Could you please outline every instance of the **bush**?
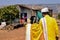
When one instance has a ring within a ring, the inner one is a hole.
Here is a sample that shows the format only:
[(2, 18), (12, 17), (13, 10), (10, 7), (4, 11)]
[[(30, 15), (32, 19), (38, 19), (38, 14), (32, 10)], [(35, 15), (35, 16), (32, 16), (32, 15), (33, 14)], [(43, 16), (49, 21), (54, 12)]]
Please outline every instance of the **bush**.
[[(18, 6), (15, 5), (11, 5), (3, 8), (0, 8), (0, 19), (2, 19), (3, 20), (4, 19), (8, 21), (11, 21), (18, 17), (19, 17), (19, 11), (16, 7)], [(1, 23), (1, 20), (0, 21)]]

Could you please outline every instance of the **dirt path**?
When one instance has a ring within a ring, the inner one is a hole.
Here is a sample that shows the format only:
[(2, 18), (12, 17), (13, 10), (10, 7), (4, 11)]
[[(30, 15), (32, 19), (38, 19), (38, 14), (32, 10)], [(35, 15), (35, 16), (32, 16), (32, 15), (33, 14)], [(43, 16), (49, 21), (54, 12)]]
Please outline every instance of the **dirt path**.
[[(25, 40), (25, 27), (22, 27), (8, 32), (7, 30), (0, 30), (0, 40)], [(59, 31), (59, 34), (60, 34), (60, 31)], [(59, 27), (60, 30), (60, 27)], [(60, 36), (60, 35), (59, 36)], [(59, 39), (60, 40), (60, 39)]]
[(25, 40), (25, 29), (26, 28), (22, 27), (21, 28), (13, 30), (8, 32), (7, 30), (0, 30), (0, 40)]

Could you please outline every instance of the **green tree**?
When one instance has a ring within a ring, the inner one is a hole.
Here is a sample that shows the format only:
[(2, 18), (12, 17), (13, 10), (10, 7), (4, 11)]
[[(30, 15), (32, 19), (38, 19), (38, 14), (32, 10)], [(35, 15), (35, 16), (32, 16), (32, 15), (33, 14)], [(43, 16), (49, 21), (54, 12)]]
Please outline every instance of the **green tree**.
[(16, 18), (19, 13), (19, 11), (16, 7), (16, 5), (12, 5), (2, 8), (0, 8), (0, 19), (12, 20), (15, 18)]

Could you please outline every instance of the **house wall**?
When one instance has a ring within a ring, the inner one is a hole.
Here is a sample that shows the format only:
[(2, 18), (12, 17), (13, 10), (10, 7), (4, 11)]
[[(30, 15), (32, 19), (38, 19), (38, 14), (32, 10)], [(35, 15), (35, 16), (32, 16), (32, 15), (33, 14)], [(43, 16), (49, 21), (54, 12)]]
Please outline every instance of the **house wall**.
[(22, 7), (18, 8), (20, 9), (20, 13), (18, 14), (23, 13), (27, 13), (27, 18), (30, 18), (32, 16), (36, 16), (36, 11), (33, 11), (33, 10)]
[(26, 9), (27, 13), (27, 18), (31, 18), (32, 11), (30, 10)]
[(21, 8), (21, 13), (27, 13), (27, 18), (30, 18), (31, 16), (32, 11), (30, 10), (31, 9)]
[(32, 15), (31, 13), (32, 16), (36, 16), (36, 11), (32, 11)]
[(57, 13), (53, 13), (52, 17), (56, 18), (57, 19), (58, 14)]

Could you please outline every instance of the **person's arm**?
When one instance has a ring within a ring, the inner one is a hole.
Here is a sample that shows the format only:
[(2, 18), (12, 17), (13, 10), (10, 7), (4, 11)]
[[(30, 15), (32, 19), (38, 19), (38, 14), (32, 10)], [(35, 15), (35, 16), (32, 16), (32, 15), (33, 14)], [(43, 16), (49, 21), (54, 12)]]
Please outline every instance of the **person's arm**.
[(58, 40), (59, 36), (59, 32), (58, 27), (56, 20), (54, 20), (54, 25), (56, 33), (56, 40)]
[(40, 39), (38, 40), (44, 40), (44, 35), (42, 23), (42, 22), (41, 18), (39, 23), (40, 33)]
[(56, 34), (57, 38), (59, 34), (58, 30), (59, 32), (58, 27), (56, 20), (55, 19), (55, 24), (56, 30)]
[(41, 34), (40, 32), (41, 35), (42, 31), (42, 20), (40, 20), (39, 23), (39, 25), (38, 25), (40, 29)]

